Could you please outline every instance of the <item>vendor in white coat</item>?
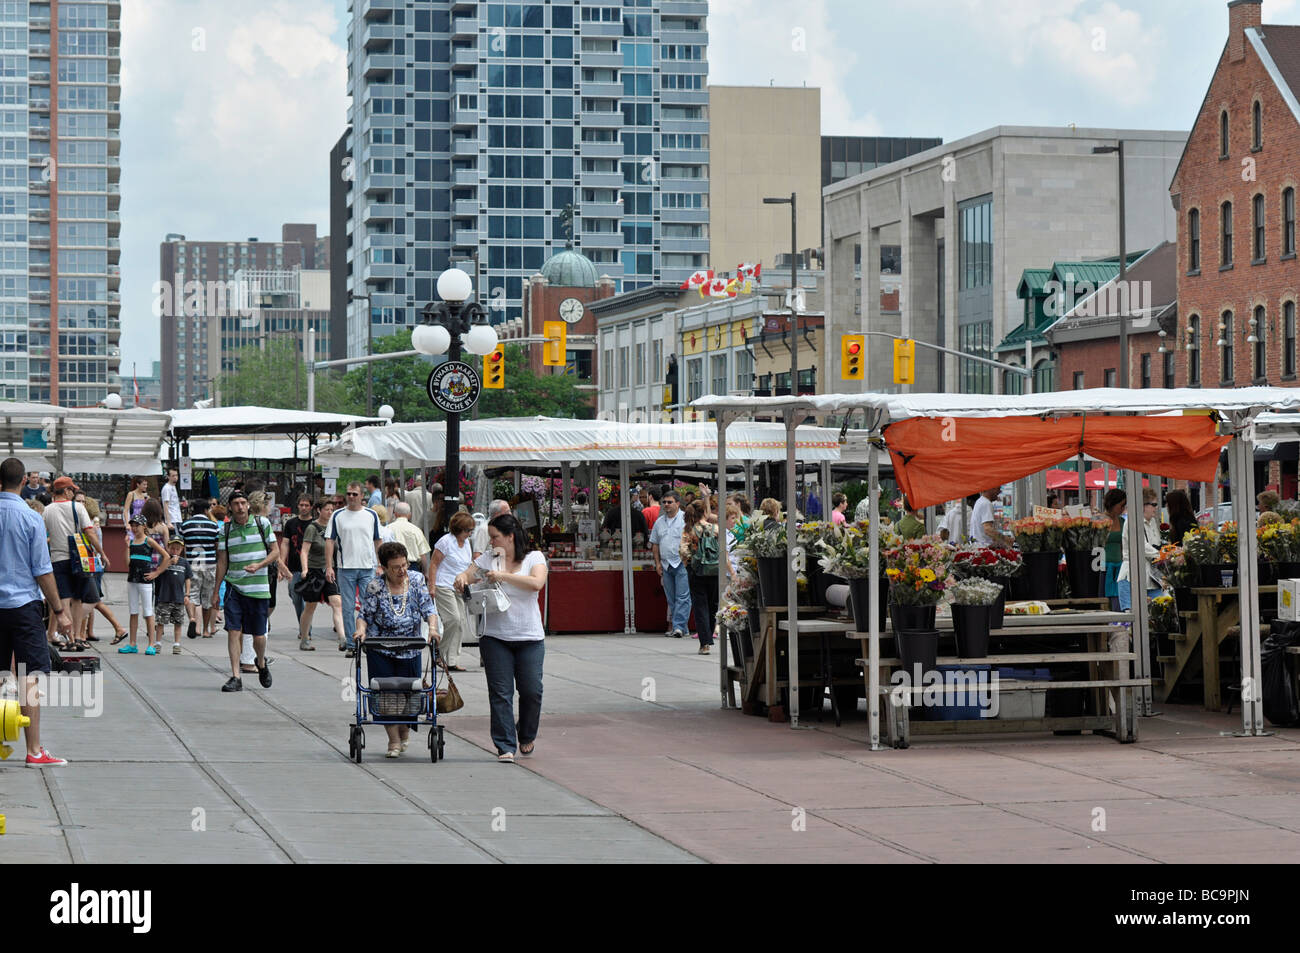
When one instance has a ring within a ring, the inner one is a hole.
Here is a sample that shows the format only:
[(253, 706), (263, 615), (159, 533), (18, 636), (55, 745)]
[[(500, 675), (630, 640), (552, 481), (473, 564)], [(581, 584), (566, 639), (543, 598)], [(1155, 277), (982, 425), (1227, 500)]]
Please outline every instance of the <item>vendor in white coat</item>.
[[(1144, 579), (1146, 595), (1150, 598), (1158, 594), (1160, 587), (1153, 566), (1153, 562), (1159, 551), (1160, 538), (1157, 497), (1154, 488), (1148, 487), (1142, 490), (1143, 508), (1142, 520), (1143, 538), (1143, 571), (1140, 578)], [(1116, 578), (1120, 610), (1126, 611), (1132, 608), (1131, 571), (1126, 535), (1124, 550), (1124, 558)]]

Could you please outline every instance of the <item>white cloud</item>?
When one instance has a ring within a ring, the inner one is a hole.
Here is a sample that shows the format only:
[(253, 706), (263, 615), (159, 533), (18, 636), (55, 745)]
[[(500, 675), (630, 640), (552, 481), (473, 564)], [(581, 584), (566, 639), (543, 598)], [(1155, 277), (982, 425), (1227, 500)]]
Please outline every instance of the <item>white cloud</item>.
[(881, 125), (872, 112), (862, 113), (856, 109), (847, 92), (848, 77), (858, 57), (851, 51), (854, 38), (838, 36), (827, 0), (810, 0), (796, 5), (783, 0), (715, 0), (709, 5), (709, 82), (719, 85), (763, 85), (820, 87), (821, 91), (821, 124), (824, 135), (882, 135)]
[(276, 241), (283, 222), (316, 222), (325, 235), (328, 221), (328, 152), (347, 125), (346, 51), (331, 38), (340, 25), (331, 5), (317, 0), (209, 0), (163, 3), (151, 0), (123, 0), (123, 139), (122, 160), (124, 361), (144, 361), (158, 350), (158, 321), (150, 314), (151, 284), (158, 279), (158, 244), (168, 232), (179, 231), (196, 240), (237, 240), (253, 235)]

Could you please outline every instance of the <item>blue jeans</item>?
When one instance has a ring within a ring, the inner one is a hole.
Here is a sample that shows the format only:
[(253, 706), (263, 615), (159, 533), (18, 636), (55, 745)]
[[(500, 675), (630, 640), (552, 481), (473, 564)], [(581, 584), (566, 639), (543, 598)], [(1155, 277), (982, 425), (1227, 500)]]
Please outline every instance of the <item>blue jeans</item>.
[[(1131, 588), (1131, 584), (1130, 580), (1122, 580), (1116, 582), (1118, 593), (1118, 598), (1119, 606), (1121, 611), (1129, 611), (1132, 607)], [(1161, 591), (1155, 587), (1147, 591), (1147, 595), (1148, 599), (1154, 598)]]
[(362, 568), (360, 569), (342, 569), (336, 570), (337, 585), (342, 599), (342, 611), (346, 646), (350, 649), (355, 648), (354, 633), (356, 624), (355, 615), (355, 607), (358, 589), (366, 584), (375, 574), (374, 568)]
[(673, 630), (680, 630), (685, 634), (688, 630), (692, 603), (689, 577), (685, 564), (679, 563), (676, 567), (663, 563), (662, 583), (671, 614)]
[[(486, 635), (480, 637), (479, 650), (489, 692), (491, 736), (499, 754), (507, 752), (514, 753), (518, 743), (528, 744), (534, 741), (537, 735), (541, 712), (543, 663), (545, 652), (545, 640), (507, 641)], [(516, 725), (513, 702), (516, 687), (519, 695), (519, 717)]]

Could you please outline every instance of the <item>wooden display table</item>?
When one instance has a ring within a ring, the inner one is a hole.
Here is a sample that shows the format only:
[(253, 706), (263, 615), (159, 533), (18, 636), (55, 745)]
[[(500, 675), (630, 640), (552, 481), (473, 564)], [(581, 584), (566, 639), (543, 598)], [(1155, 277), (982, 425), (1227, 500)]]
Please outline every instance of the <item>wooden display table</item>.
[[(1239, 636), (1240, 603), (1238, 587), (1195, 587), (1190, 590), (1197, 598), (1198, 607), (1195, 612), (1180, 612), (1184, 631), (1170, 635), (1174, 648), (1174, 655), (1157, 657), (1162, 667), (1161, 693), (1158, 700), (1162, 702), (1169, 697), (1180, 680), (1201, 674), (1203, 705), (1207, 711), (1221, 711), (1223, 707), (1222, 690), (1223, 679), (1220, 674), (1221, 646), (1226, 639)], [(1264, 585), (1257, 587), (1260, 595), (1277, 593), (1277, 585)]]
[[(1135, 652), (1112, 650), (1110, 636), (1129, 633), (1118, 624), (1132, 621), (1130, 612), (1070, 610), (1046, 614), (1005, 616), (1003, 627), (991, 630), (990, 640), (1035, 638), (1065, 643), (1071, 637), (1086, 636), (1086, 650), (1076, 651), (1063, 644), (1059, 650), (993, 654), (980, 658), (938, 657), (937, 665), (964, 668), (1024, 665), (1039, 667), (1087, 664), (1088, 678), (1053, 681), (997, 679), (996, 693), (1085, 689), (1092, 694), (1094, 714), (997, 720), (989, 718), (911, 722), (908, 702), (927, 692), (927, 686), (892, 686), (890, 674), (902, 664), (896, 656), (879, 658), (879, 694), (884, 705), (889, 738), (894, 747), (908, 747), (911, 734), (956, 734), (960, 733), (1086, 730), (1111, 734), (1123, 744), (1137, 740), (1136, 689), (1148, 685), (1150, 680), (1131, 677)], [(861, 664), (869, 691), (869, 634), (855, 631), (847, 636), (858, 641), (862, 650)], [(937, 618), (935, 627), (942, 633), (952, 632), (952, 619)], [(880, 636), (892, 639), (892, 631), (887, 629)], [(991, 680), (987, 690), (995, 690)]]

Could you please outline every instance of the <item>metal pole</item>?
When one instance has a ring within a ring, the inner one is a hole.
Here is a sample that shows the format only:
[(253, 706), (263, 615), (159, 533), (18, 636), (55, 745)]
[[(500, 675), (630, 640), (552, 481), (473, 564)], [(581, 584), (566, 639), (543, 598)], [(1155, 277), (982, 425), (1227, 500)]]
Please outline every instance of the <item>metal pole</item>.
[(1124, 313), (1119, 314), (1120, 336), (1120, 365), (1124, 375), (1122, 387), (1127, 388), (1132, 387), (1129, 362), (1128, 327), (1128, 307), (1129, 297), (1123, 288), (1126, 277), (1125, 208), (1124, 142), (1121, 138), (1118, 142), (1118, 174), (1119, 266), (1117, 289), (1125, 302)]
[[(796, 469), (795, 436), (798, 418), (804, 411), (798, 407), (785, 410), (786, 444), (786, 469), (785, 516), (787, 539), (787, 573), (788, 665), (788, 697), (790, 725), (793, 730), (799, 728), (799, 675), (798, 652), (799, 645), (797, 600), (798, 596), (795, 553), (797, 542), (797, 534), (795, 518), (796, 500)], [(768, 677), (775, 678), (775, 673), (769, 673)]]
[(879, 602), (883, 595), (879, 588), (880, 564), (879, 532), (880, 522), (878, 505), (880, 488), (878, 450), (875, 440), (875, 427), (868, 432), (868, 452), (870, 513), (869, 536), (869, 561), (868, 652), (866, 680), (871, 750), (880, 750), (880, 727), (879, 614)]
[[(448, 518), (458, 510), (459, 502), (459, 478), (460, 460), (459, 455), (460, 433), (460, 415), (456, 412), (448, 412), (446, 428), (446, 465), (443, 489), (444, 495), (444, 516)], [(462, 344), (458, 311), (456, 327), (451, 336), (448, 357), (449, 361), (460, 361)]]
[(305, 341), (307, 380), (307, 409), (310, 413), (315, 411), (315, 330), (313, 326), (309, 326), (306, 331)]
[(562, 499), (562, 512), (565, 531), (572, 532), (572, 521), (571, 504), (572, 500), (571, 485), (571, 465), (564, 461), (561, 465)]
[[(728, 549), (726, 519), (726, 428), (732, 416), (721, 410), (717, 412), (717, 466), (718, 476), (717, 489), (719, 508), (719, 559), (717, 581), (719, 588), (719, 603), (726, 587), (728, 564)], [(728, 701), (730, 684), (728, 669), (728, 658), (729, 638), (721, 626), (716, 626), (717, 637), (715, 641), (718, 647), (721, 707), (725, 709), (729, 707)], [(736, 661), (743, 671), (743, 655)], [(768, 673), (769, 678), (775, 677), (773, 673)]]
[[(366, 397), (367, 416), (373, 416), (373, 364), (367, 362), (366, 369), (367, 375), (366, 384), (367, 388)], [(368, 298), (366, 311), (367, 319), (367, 339), (368, 343), (367, 350), (368, 355), (373, 355), (374, 351), (373, 344), (373, 315)], [(453, 346), (458, 352), (459, 344), (459, 335), (453, 335)]]
[(798, 328), (796, 302), (797, 277), (798, 269), (796, 225), (796, 193), (792, 192), (790, 197), (791, 213), (791, 283), (790, 287), (791, 303), (790, 311), (791, 397), (798, 397)]
[[(1133, 677), (1150, 679), (1152, 673), (1149, 636), (1149, 615), (1147, 598), (1148, 574), (1145, 554), (1141, 475), (1133, 470), (1127, 470), (1125, 478), (1130, 488), (1129, 492), (1127, 530), (1125, 543), (1129, 556), (1132, 623), (1132, 646), (1135, 656)], [(1136, 689), (1137, 714), (1148, 717), (1153, 711), (1150, 685)], [(1118, 699), (1123, 697), (1122, 691), (1117, 693)]]
[[(1257, 566), (1256, 513), (1250, 502), (1249, 487), (1253, 472), (1254, 444), (1241, 429), (1243, 414), (1234, 414), (1235, 433), (1229, 445), (1230, 478), (1233, 489), (1234, 514), (1238, 522), (1238, 545), (1237, 581), (1240, 611), (1240, 625), (1242, 725), (1241, 736), (1253, 736), (1272, 734), (1263, 727), (1262, 694), (1262, 675)], [(1217, 678), (1219, 674), (1206, 671), (1203, 678)], [(1217, 509), (1212, 519), (1217, 521)]]
[(622, 543), (622, 566), (624, 597), (625, 633), (630, 634), (635, 632), (635, 602), (632, 572), (632, 543), (630, 498), (627, 491), (630, 480), (630, 463), (623, 459), (619, 464), (619, 502)]

